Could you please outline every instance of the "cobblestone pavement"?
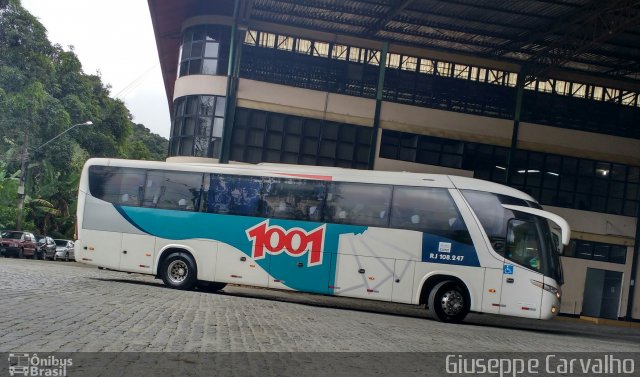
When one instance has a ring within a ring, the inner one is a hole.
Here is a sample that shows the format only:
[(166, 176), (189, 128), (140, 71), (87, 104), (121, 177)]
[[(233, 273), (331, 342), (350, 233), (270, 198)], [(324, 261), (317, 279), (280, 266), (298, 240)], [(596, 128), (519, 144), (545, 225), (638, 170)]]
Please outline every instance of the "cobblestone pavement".
[(160, 281), (148, 276), (101, 270), (75, 263), (37, 261), (0, 258), (0, 352), (109, 351), (292, 351), (441, 351), (445, 352), (486, 351), (517, 352), (640, 351), (640, 328), (608, 327), (559, 318), (551, 321), (538, 321), (471, 314), (463, 325), (444, 324), (429, 319), (424, 309), (411, 306), (235, 286), (228, 286), (222, 293), (186, 292), (166, 289)]

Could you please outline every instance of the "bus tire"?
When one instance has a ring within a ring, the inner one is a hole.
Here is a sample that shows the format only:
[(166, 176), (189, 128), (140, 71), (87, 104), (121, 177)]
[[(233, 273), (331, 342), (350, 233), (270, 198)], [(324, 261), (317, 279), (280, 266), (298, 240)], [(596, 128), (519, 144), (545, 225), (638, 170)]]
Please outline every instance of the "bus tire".
[(461, 287), (459, 283), (450, 280), (441, 282), (434, 286), (429, 295), (428, 301), (429, 311), (432, 317), (437, 320), (442, 322), (455, 323), (461, 322), (465, 318), (469, 311), (470, 304), (466, 298), (465, 288)]
[(190, 290), (197, 284), (197, 274), (196, 265), (191, 256), (185, 253), (171, 253), (164, 261), (161, 268), (160, 275), (165, 285), (173, 289)]
[(210, 282), (198, 282), (197, 285), (198, 290), (205, 292), (217, 292), (225, 288), (227, 284), (226, 283)]

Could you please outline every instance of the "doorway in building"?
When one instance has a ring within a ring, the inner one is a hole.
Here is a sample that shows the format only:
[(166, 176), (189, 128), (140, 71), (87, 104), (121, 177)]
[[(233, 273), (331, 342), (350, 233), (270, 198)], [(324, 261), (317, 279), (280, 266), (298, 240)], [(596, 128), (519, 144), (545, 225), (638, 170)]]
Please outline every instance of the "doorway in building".
[(614, 319), (618, 319), (620, 302), (622, 276), (622, 272), (598, 269), (588, 267), (586, 277), (584, 295), (583, 300), (582, 315), (587, 316)]

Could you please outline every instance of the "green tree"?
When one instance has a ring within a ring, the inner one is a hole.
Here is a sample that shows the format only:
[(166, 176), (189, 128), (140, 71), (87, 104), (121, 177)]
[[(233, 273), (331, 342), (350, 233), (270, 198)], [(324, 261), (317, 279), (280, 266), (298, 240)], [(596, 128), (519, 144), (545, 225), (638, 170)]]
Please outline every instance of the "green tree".
[[(72, 47), (66, 50), (58, 45), (53, 45), (47, 40), (45, 27), (22, 7), (19, 0), (0, 0), (0, 228), (14, 227), (18, 210), (16, 200), (22, 155), (28, 157), (26, 210), (26, 227), (69, 237), (73, 234), (78, 180), (84, 163), (88, 157), (110, 157), (163, 160), (166, 156), (168, 140), (151, 133), (142, 125), (133, 125), (131, 114), (122, 101), (110, 97), (110, 88), (103, 84), (99, 74), (92, 75), (83, 73), (81, 64)], [(41, 148), (36, 148), (72, 126), (90, 119), (95, 125), (79, 127)]]

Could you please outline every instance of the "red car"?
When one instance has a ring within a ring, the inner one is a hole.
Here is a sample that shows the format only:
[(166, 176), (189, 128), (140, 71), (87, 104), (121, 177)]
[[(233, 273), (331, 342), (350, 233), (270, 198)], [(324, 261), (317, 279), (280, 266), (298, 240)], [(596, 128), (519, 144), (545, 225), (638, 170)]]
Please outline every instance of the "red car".
[(6, 257), (9, 256), (19, 257), (17, 258), (29, 257), (36, 258), (38, 248), (35, 236), (31, 232), (17, 231), (5, 231), (1, 233), (0, 249), (0, 253)]

